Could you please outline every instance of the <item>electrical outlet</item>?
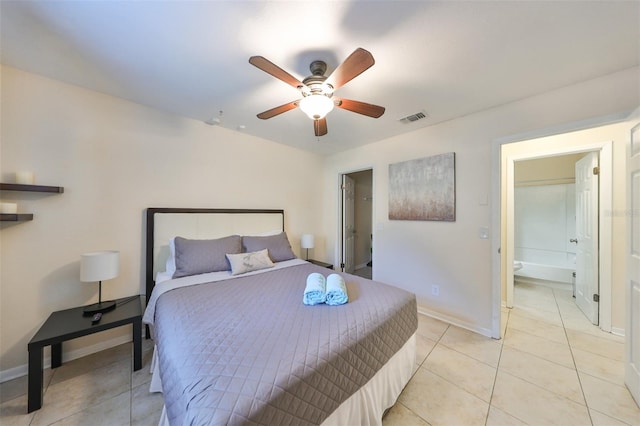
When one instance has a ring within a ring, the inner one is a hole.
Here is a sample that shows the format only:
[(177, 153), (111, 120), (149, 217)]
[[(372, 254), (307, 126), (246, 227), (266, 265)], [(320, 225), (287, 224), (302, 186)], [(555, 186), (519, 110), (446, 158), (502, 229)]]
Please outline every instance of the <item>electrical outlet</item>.
[(432, 285), (432, 295), (435, 296), (439, 296), (439, 294), (440, 290), (438, 285)]

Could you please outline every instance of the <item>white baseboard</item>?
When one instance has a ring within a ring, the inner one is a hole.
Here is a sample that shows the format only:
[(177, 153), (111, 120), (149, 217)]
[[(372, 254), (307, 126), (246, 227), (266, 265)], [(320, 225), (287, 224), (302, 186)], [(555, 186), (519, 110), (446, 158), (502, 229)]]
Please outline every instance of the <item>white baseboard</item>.
[(432, 311), (422, 306), (417, 306), (418, 313), (425, 315), (450, 324), (459, 327), (482, 335), (487, 337), (492, 338), (492, 330), (488, 328), (480, 327), (474, 324), (469, 323), (462, 321), (458, 318), (453, 317), (437, 312)]
[(618, 336), (625, 337), (625, 329), (621, 328), (613, 327), (611, 329), (611, 333)]
[[(113, 338), (109, 340), (68, 352), (63, 352), (63, 363), (111, 348), (132, 341), (131, 333)], [(28, 374), (28, 363), (20, 366), (5, 370), (0, 371), (0, 383), (24, 376)], [(50, 356), (44, 359), (44, 368), (50, 368), (51, 364)]]

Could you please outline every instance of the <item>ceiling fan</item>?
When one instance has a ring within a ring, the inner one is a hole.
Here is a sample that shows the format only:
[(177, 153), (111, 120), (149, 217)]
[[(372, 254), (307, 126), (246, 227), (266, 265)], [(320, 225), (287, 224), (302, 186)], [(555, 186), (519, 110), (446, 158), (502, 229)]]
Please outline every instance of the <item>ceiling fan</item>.
[(333, 92), (362, 73), (373, 65), (375, 61), (371, 53), (364, 49), (358, 48), (341, 64), (328, 77), (324, 75), (327, 68), (326, 63), (319, 60), (313, 61), (310, 65), (311, 75), (305, 78), (302, 82), (262, 56), (253, 56), (249, 59), (249, 63), (280, 80), (299, 90), (302, 94), (302, 98), (268, 110), (256, 115), (261, 119), (268, 119), (298, 107), (314, 121), (314, 131), (316, 136), (322, 136), (327, 134), (326, 114), (336, 107), (378, 119), (385, 112), (385, 108), (380, 106), (333, 96)]

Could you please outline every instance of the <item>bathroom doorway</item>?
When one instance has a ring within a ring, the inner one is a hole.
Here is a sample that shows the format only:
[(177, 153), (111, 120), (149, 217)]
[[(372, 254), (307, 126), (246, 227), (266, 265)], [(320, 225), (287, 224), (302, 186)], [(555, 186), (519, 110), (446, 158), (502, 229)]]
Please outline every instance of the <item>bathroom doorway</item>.
[(598, 303), (594, 301), (593, 295), (598, 293), (598, 214), (597, 207), (599, 203), (597, 176), (592, 176), (598, 165), (598, 151), (576, 153), (517, 161), (514, 165), (514, 285), (542, 286), (565, 291), (571, 295), (577, 306), (591, 323), (598, 325)]
[(341, 176), (341, 229), (341, 267), (343, 271), (368, 278), (372, 278), (373, 262), (372, 258), (373, 246), (372, 221), (373, 205), (373, 169), (367, 169), (354, 172), (346, 173)]
[(494, 303), (492, 328), (494, 337), (501, 338), (504, 331), (502, 327), (503, 321), (501, 308), (513, 306), (513, 285), (515, 252), (514, 237), (514, 176), (515, 164), (519, 161), (580, 153), (590, 151), (600, 153), (600, 203), (598, 207), (598, 218), (600, 245), (598, 254), (599, 272), (599, 327), (605, 331), (612, 332), (612, 281), (614, 260), (612, 256), (612, 235), (613, 219), (610, 213), (613, 208), (613, 140), (600, 135), (600, 127), (592, 127), (582, 133), (575, 133), (567, 129), (567, 133), (555, 133), (551, 136), (523, 139), (516, 141), (496, 141), (493, 147), (496, 164), (493, 174), (493, 197), (499, 202), (493, 210), (492, 219), (493, 228), (497, 230), (492, 240), (493, 256)]

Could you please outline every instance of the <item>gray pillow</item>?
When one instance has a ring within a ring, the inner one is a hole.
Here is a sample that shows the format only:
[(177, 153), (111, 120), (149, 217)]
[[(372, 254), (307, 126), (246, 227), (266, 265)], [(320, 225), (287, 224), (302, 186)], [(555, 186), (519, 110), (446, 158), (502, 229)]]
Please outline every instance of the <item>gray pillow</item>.
[(241, 237), (237, 235), (217, 239), (205, 240), (193, 240), (180, 237), (175, 237), (175, 252), (176, 270), (172, 277), (175, 278), (211, 272), (223, 271), (231, 269), (230, 268), (225, 254), (230, 254), (241, 253), (242, 249)]
[(246, 236), (242, 237), (242, 244), (245, 252), (254, 252), (267, 249), (271, 260), (275, 262), (279, 262), (296, 258), (295, 254), (293, 252), (285, 232), (271, 236)]

